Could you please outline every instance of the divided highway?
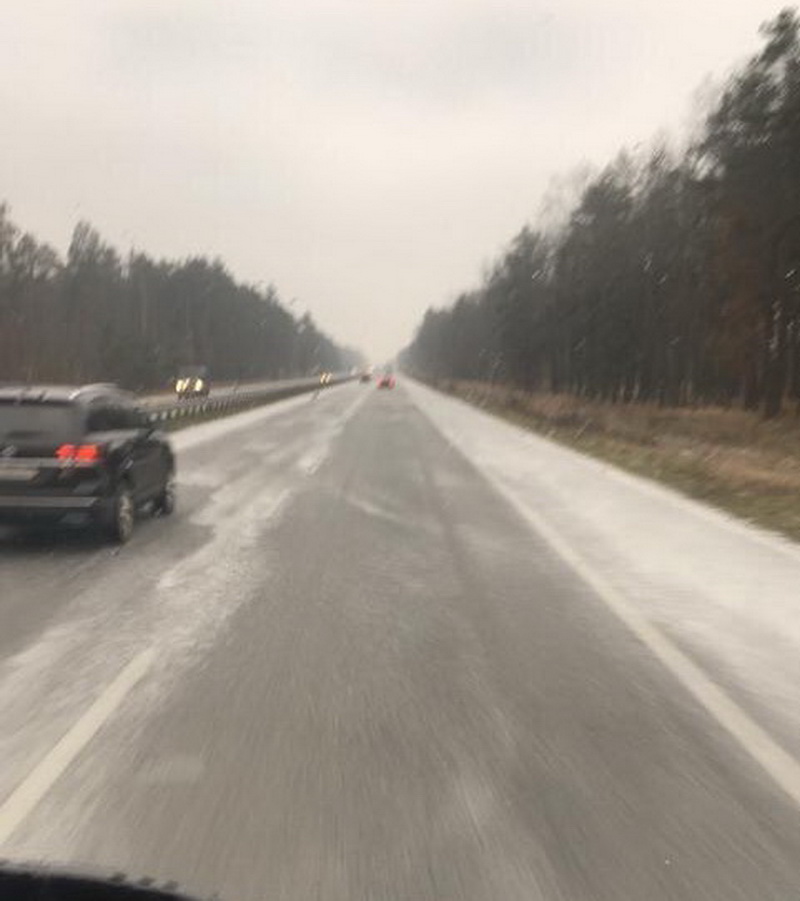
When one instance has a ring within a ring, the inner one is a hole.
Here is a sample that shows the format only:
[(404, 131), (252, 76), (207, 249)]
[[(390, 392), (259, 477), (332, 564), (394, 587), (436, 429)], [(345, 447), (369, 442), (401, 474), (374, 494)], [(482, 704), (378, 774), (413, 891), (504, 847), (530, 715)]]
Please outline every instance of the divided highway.
[(167, 422), (175, 420), (193, 419), (210, 415), (222, 415), (248, 408), (256, 404), (270, 403), (300, 394), (329, 388), (352, 379), (351, 374), (326, 374), (326, 380), (321, 382), (321, 376), (258, 382), (229, 383), (214, 387), (207, 396), (187, 397), (180, 399), (173, 393), (164, 393), (138, 397), (138, 405), (149, 412), (153, 422)]
[(188, 890), (230, 901), (369, 901), (395, 899), (606, 901), (788, 901), (800, 887), (800, 554), (794, 547), (510, 426), (403, 379), (392, 392), (352, 383), (182, 430), (174, 438), (179, 457), (180, 511), (174, 518), (146, 521), (122, 550), (99, 546), (86, 536), (0, 537), (0, 856), (57, 860), (176, 880)]

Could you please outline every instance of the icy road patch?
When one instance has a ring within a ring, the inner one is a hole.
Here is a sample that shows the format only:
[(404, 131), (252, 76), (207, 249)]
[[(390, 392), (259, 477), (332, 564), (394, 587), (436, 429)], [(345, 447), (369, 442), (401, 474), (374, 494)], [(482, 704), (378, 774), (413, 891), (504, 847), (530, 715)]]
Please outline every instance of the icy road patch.
[(792, 542), (747, 525), (723, 513), (660, 486), (573, 451), (418, 384), (404, 382), (413, 401), (454, 447), (523, 511), (529, 511), (581, 559), (583, 565), (628, 602), (650, 624), (673, 641), (752, 716), (796, 756), (800, 756), (800, 548)]

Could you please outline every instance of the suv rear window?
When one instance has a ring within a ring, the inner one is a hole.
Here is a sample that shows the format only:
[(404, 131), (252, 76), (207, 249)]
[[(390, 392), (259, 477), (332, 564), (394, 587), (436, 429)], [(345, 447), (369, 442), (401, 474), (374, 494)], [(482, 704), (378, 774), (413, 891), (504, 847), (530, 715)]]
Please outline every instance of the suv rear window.
[(0, 444), (17, 441), (66, 440), (78, 436), (81, 432), (81, 422), (76, 406), (69, 402), (0, 400)]

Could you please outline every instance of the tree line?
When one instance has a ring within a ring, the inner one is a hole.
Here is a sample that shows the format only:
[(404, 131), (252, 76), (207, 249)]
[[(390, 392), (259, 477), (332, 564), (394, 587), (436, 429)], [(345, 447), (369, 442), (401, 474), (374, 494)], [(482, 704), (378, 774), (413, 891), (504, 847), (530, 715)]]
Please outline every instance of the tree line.
[(428, 310), (403, 358), (406, 367), (424, 377), (501, 380), (532, 390), (549, 390), (615, 402), (644, 401), (666, 404), (740, 404), (773, 417), (789, 402), (800, 402), (800, 22), (795, 11), (787, 8), (761, 28), (762, 42), (756, 54), (731, 75), (708, 108), (697, 134), (680, 153), (661, 145), (645, 154), (622, 153), (584, 184), (564, 223), (558, 227), (524, 226), (476, 288), (462, 293), (451, 307)]
[(137, 251), (124, 258), (84, 221), (75, 226), (65, 260), (54, 249), (12, 223), (7, 205), (0, 205), (0, 381), (76, 383), (112, 381), (136, 390), (166, 386), (181, 365), (206, 364), (215, 380), (241, 380), (309, 375), (324, 370), (341, 370), (360, 363), (358, 353), (338, 346), (318, 328), (308, 314), (296, 318), (281, 302), (276, 289), (237, 282), (221, 261), (197, 257), (178, 261), (154, 259)]

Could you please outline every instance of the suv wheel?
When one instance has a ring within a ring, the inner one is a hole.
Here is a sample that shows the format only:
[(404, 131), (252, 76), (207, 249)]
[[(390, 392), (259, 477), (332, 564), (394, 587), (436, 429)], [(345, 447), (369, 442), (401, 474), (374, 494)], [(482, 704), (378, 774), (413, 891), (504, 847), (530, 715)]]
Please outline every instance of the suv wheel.
[(109, 511), (109, 517), (107, 531), (111, 540), (120, 544), (126, 543), (130, 538), (134, 529), (135, 511), (133, 499), (129, 486), (123, 482), (118, 487), (114, 495)]
[(176, 503), (176, 490), (174, 477), (171, 473), (167, 478), (162, 491), (155, 499), (153, 503), (153, 511), (156, 515), (163, 516), (168, 516), (174, 512)]

